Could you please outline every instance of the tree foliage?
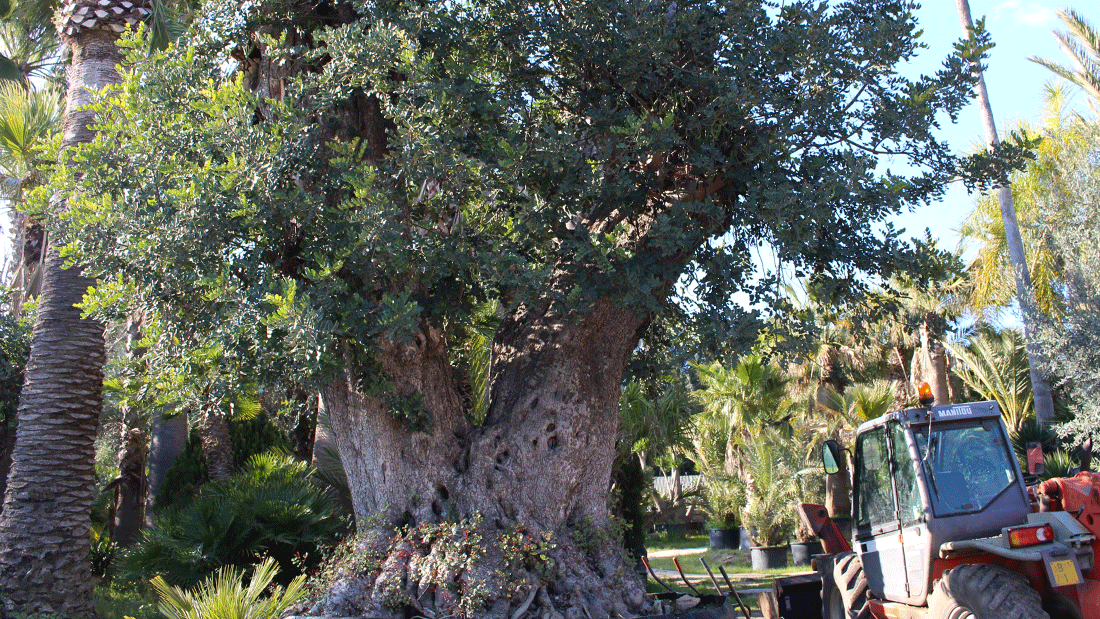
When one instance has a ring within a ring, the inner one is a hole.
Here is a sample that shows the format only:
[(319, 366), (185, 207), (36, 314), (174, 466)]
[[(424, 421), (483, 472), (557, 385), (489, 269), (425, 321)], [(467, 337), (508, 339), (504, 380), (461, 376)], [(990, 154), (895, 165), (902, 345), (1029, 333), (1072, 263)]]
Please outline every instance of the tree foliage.
[(1018, 431), (1033, 412), (1033, 402), (1028, 361), (1023, 335), (1017, 330), (1005, 330), (1000, 332), (984, 331), (972, 336), (966, 344), (949, 344), (948, 348), (960, 363), (955, 369), (955, 373), (972, 389), (986, 399), (997, 401), (1005, 421), (1011, 431)]
[[(365, 362), (378, 338), (411, 341), (423, 324), (463, 324), (479, 301), (499, 297), (509, 306), (537, 297), (578, 309), (606, 297), (645, 313), (662, 308), (672, 283), (684, 276), (712, 330), (731, 325), (729, 292), (741, 288), (758, 301), (770, 297), (776, 273), (753, 273), (750, 249), (768, 242), (783, 262), (837, 294), (865, 289), (862, 273), (886, 275), (915, 265), (913, 247), (878, 229), (882, 218), (937, 195), (959, 164), (930, 133), (938, 110), (954, 116), (967, 99), (971, 79), (960, 56), (951, 56), (940, 73), (909, 82), (894, 67), (916, 53), (915, 24), (904, 2), (877, 2), (829, 7), (798, 3), (774, 13), (752, 3), (657, 5), (625, 1), (561, 5), (497, 2), (474, 5), (363, 4), (357, 20), (311, 32), (315, 52), (284, 38), (263, 41), (264, 52), (305, 72), (285, 78), (280, 98), (258, 96), (221, 55), (246, 41), (249, 30), (271, 22), (258, 4), (234, 18), (236, 5), (214, 3), (183, 46), (151, 56), (131, 53), (124, 83), (100, 107), (101, 137), (56, 186), (75, 186), (78, 175), (83, 193), (73, 213), (73, 256), (93, 264), (102, 283), (90, 309), (108, 316), (129, 305), (152, 306), (165, 317), (172, 341), (220, 340), (224, 357), (307, 375), (350, 350)], [(919, 164), (924, 171), (911, 178), (877, 171), (880, 154)], [(356, 126), (338, 112), (379, 105), (379, 126)], [(370, 131), (384, 131), (389, 141), (384, 153), (368, 140)]]
[(1077, 11), (1068, 8), (1057, 10), (1058, 17), (1067, 27), (1067, 31), (1055, 31), (1055, 37), (1063, 51), (1070, 59), (1072, 65), (1062, 65), (1048, 58), (1031, 57), (1030, 60), (1044, 66), (1070, 83), (1082, 89), (1088, 97), (1088, 104), (1096, 114), (1100, 100), (1100, 33)]
[(1100, 423), (1100, 360), (1098, 356), (1100, 337), (1100, 256), (1095, 250), (1100, 239), (1100, 226), (1095, 215), (1099, 207), (1097, 193), (1100, 188), (1100, 162), (1097, 158), (1100, 139), (1095, 127), (1090, 127), (1083, 142), (1067, 144), (1068, 155), (1059, 162), (1060, 183), (1048, 185), (1047, 197), (1040, 204), (1037, 226), (1048, 231), (1051, 244), (1062, 258), (1064, 266), (1060, 292), (1064, 297), (1066, 310), (1062, 315), (1048, 318), (1039, 331), (1039, 340), (1052, 375), (1062, 377), (1076, 415), (1074, 420), (1058, 426), (1060, 433), (1080, 441), (1091, 436), (1094, 445), (1098, 444)]

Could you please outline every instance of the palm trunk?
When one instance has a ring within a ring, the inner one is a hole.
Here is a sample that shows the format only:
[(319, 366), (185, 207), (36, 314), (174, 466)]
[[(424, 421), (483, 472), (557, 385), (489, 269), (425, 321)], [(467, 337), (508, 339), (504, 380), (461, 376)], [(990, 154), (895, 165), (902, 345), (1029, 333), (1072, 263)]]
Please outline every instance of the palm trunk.
[[(147, 417), (130, 405), (122, 408), (123, 422), (118, 460), (119, 472), (116, 489), (115, 515), (111, 537), (112, 541), (122, 547), (128, 547), (137, 537), (145, 521), (146, 496), (148, 485), (146, 470), (149, 430)], [(139, 347), (145, 316), (139, 312), (130, 317), (128, 326), (127, 343), (127, 353), (131, 359), (140, 359), (145, 351)]]
[(948, 387), (946, 351), (940, 339), (940, 334), (935, 332), (931, 325), (935, 323), (934, 316), (926, 315), (920, 325), (922, 364), (926, 372), (926, 376), (932, 390), (936, 405), (942, 405), (950, 403), (950, 392)]
[(63, 269), (64, 260), (51, 250), (46, 267), (46, 277), (34, 329), (31, 357), (18, 413), (17, 438), (0, 527), (0, 590), (9, 591), (9, 599), (20, 612), (88, 616), (93, 615), (89, 533), (94, 481), (94, 444), (101, 406), (102, 369), (105, 357), (102, 325), (82, 318), (75, 307), (92, 281), (81, 276), (78, 267)]
[[(1011, 190), (1008, 186), (997, 187), (996, 193), (1005, 229), (1006, 242), (1014, 271), (1018, 302), (1021, 310), (1026, 347), (1029, 360), (1029, 372), (1038, 423), (1043, 425), (1052, 423), (1054, 415), (1053, 402), (1049, 381), (1040, 371), (1042, 357), (1031, 332), (1038, 317), (1031, 281), (1021, 237)], [(984, 131), (991, 150), (996, 152), (1000, 146), (988, 94), (980, 66), (976, 66), (972, 69), (977, 77), (976, 91), (978, 96)], [(964, 34), (968, 35), (974, 27), (968, 0), (955, 0)]]
[(893, 396), (893, 410), (905, 408), (913, 401), (915, 392), (910, 383), (906, 366), (907, 353), (903, 353), (901, 345), (891, 347), (888, 361), (889, 377), (893, 384), (892, 392)]
[(199, 435), (210, 481), (217, 482), (229, 479), (232, 475), (234, 468), (231, 438), (227, 419), (216, 403), (206, 403), (200, 412)]
[(145, 527), (151, 527), (155, 514), (155, 499), (162, 486), (168, 470), (185, 448), (188, 440), (188, 423), (185, 415), (179, 415), (167, 420), (159, 411), (154, 414), (150, 432), (150, 444), (148, 460), (148, 489), (146, 494), (145, 519)]
[[(19, 408), (16, 444), (0, 526), (0, 590), (7, 592), (6, 612), (58, 614), (70, 617), (94, 617), (90, 558), (90, 513), (94, 484), (94, 444), (101, 408), (102, 372), (105, 356), (103, 325), (83, 318), (76, 307), (93, 281), (83, 276), (79, 265), (68, 268), (55, 250), (49, 250), (32, 340), (31, 355)], [(86, 108), (94, 91), (118, 81), (116, 66), (121, 60), (114, 33), (103, 30), (82, 31), (71, 43), (73, 58), (70, 70), (61, 159), (67, 147), (90, 141), (95, 135), (91, 128), (94, 112)], [(58, 212), (65, 209), (63, 198), (54, 203)]]

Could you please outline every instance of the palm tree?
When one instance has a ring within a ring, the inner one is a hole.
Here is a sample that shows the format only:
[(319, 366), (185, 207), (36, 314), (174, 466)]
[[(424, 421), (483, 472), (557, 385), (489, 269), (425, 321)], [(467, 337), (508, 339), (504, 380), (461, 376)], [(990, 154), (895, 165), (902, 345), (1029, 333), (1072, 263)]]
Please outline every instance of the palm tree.
[(188, 591), (169, 585), (160, 575), (150, 581), (161, 599), (159, 606), (161, 614), (170, 619), (276, 619), (307, 594), (305, 576), (296, 577), (286, 588), (270, 585), (279, 571), (275, 561), (269, 558), (256, 567), (247, 587), (243, 586), (244, 570), (228, 567), (222, 568), (198, 585), (194, 590)]
[(16, 82), (28, 90), (34, 87), (34, 81), (60, 82), (62, 77), (59, 73), (63, 63), (63, 56), (59, 38), (52, 22), (52, 9), (47, 10), (44, 2), (23, 2), (16, 6), (12, 15), (0, 22), (0, 63), (8, 67), (0, 77)]
[[(44, 267), (44, 281), (33, 331), (31, 355), (18, 412), (18, 428), (12, 468), (0, 523), (0, 589), (6, 592), (10, 612), (57, 614), (72, 617), (95, 617), (90, 560), (90, 511), (94, 481), (94, 444), (102, 403), (103, 364), (105, 360), (104, 325), (82, 317), (77, 305), (93, 281), (83, 276), (80, 265), (67, 266), (56, 249), (49, 249)], [(120, 80), (116, 68), (123, 58), (116, 43), (119, 31), (150, 14), (150, 8), (127, 0), (106, 6), (84, 0), (65, 5), (58, 28), (72, 55), (62, 143), (62, 151), (93, 140), (93, 111), (87, 106), (95, 92)], [(56, 195), (51, 205), (56, 213), (66, 209), (66, 196)]]
[[(877, 375), (884, 351), (881, 341), (867, 336), (869, 324), (850, 308), (839, 308), (822, 298), (813, 285), (806, 285), (806, 295), (800, 295), (793, 286), (784, 285), (785, 296), (792, 302), (794, 314), (812, 333), (809, 342), (809, 351), (802, 356), (802, 361), (789, 364), (787, 374), (801, 389), (812, 386), (815, 401), (822, 400), (830, 388), (842, 392), (848, 384), (862, 380), (866, 375)], [(812, 403), (806, 414), (813, 413)]]
[[(1008, 186), (1002, 186), (995, 189), (1004, 225), (1008, 251), (1011, 260), (1016, 286), (1016, 297), (1020, 307), (1024, 323), (1024, 336), (1026, 341), (1029, 360), (1029, 373), (1035, 400), (1035, 409), (1039, 423), (1046, 424), (1053, 420), (1054, 414), (1053, 401), (1048, 379), (1041, 373), (1042, 357), (1030, 333), (1039, 317), (1035, 305), (1034, 291), (1020, 234), (1012, 192)], [(984, 131), (992, 152), (999, 150), (999, 141), (992, 114), (991, 107), (980, 64), (975, 62), (972, 69), (976, 79), (975, 89), (978, 96)], [(968, 0), (955, 0), (964, 34), (973, 39), (975, 32)]]
[(1072, 66), (1063, 65), (1048, 59), (1034, 56), (1028, 59), (1045, 67), (1083, 90), (1089, 98), (1088, 104), (1095, 114), (1100, 115), (1097, 105), (1100, 101), (1100, 34), (1076, 11), (1069, 8), (1057, 10), (1058, 15), (1069, 31), (1055, 31), (1055, 36), (1061, 48), (1070, 58)]
[(661, 497), (657, 502), (657, 510), (663, 513), (680, 511), (684, 506), (682, 487), (679, 474), (679, 461), (690, 446), (689, 431), (691, 418), (695, 408), (691, 395), (681, 381), (673, 379), (664, 379), (661, 390), (654, 398), (650, 398), (643, 383), (633, 380), (624, 387), (620, 400), (621, 426), (618, 447), (620, 457), (636, 457), (642, 470), (655, 463), (661, 470), (669, 471), (670, 491), (667, 505)]
[[(1047, 91), (1041, 126), (1022, 124), (1017, 130), (1029, 134), (1040, 133), (1044, 138), (1035, 150), (1035, 156), (1022, 171), (1013, 174), (1011, 189), (1026, 249), (1026, 258), (1034, 289), (1037, 309), (1047, 316), (1059, 317), (1064, 310), (1061, 296), (1064, 258), (1055, 249), (1051, 239), (1051, 230), (1061, 222), (1048, 218), (1063, 210), (1058, 202), (1066, 193), (1063, 161), (1073, 150), (1072, 146), (1082, 144), (1086, 139), (1086, 126), (1080, 122), (1072, 122), (1064, 116), (1066, 94), (1063, 86), (1050, 86)], [(974, 250), (974, 257), (966, 268), (969, 284), (966, 296), (969, 309), (978, 314), (997, 308), (1011, 305), (1015, 292), (1013, 285), (1004, 226), (996, 199), (988, 194), (977, 200), (974, 212), (967, 217), (959, 230), (966, 246)], [(1043, 211), (1047, 221), (1038, 226), (1042, 205), (1050, 205)]]
[[(694, 418), (696, 442), (706, 437), (710, 443), (717, 441), (725, 451), (722, 460), (721, 474), (745, 478), (745, 473), (740, 456), (744, 445), (752, 440), (769, 426), (789, 433), (797, 405), (787, 397), (788, 380), (777, 365), (765, 362), (760, 355), (746, 355), (731, 369), (717, 362), (708, 365), (692, 364), (702, 389), (696, 391), (695, 396), (705, 410)], [(706, 454), (715, 450), (714, 446), (700, 445), (695, 449), (702, 459)]]
[(790, 440), (774, 428), (768, 428), (761, 431), (755, 440), (745, 446), (743, 457), (746, 475), (745, 492), (745, 505), (742, 511), (742, 521), (751, 532), (753, 545), (761, 547), (776, 546), (785, 542), (794, 530), (796, 524), (795, 505), (800, 489), (799, 477), (810, 472), (801, 468), (800, 452)]
[(984, 398), (997, 401), (1010, 431), (1017, 432), (1032, 413), (1031, 383), (1028, 379), (1027, 355), (1022, 335), (1013, 329), (1000, 332), (984, 331), (970, 338), (967, 345), (948, 345), (951, 351), (962, 364), (954, 370), (970, 387)]
[(0, 185), (0, 196), (12, 206), (11, 217), (14, 232), (13, 247), (14, 252), (9, 283), (13, 289), (12, 312), (16, 317), (21, 316), (23, 301), (38, 294), (40, 288), (46, 238), (43, 227), (27, 217), (21, 210), (24, 193), (43, 182), (39, 149), (59, 130), (62, 111), (59, 94), (51, 88), (38, 91), (24, 89), (14, 81), (0, 81)]
[[(903, 275), (891, 279), (890, 286), (902, 295), (900, 313), (900, 325), (909, 332), (900, 341), (911, 345), (916, 349), (908, 377), (913, 394), (920, 383), (927, 382), (932, 388), (937, 404), (951, 403), (949, 361), (944, 343), (952, 321), (962, 313), (962, 293), (965, 289), (966, 280), (957, 275), (949, 275), (943, 279), (921, 283)], [(907, 402), (895, 402), (899, 407)]]

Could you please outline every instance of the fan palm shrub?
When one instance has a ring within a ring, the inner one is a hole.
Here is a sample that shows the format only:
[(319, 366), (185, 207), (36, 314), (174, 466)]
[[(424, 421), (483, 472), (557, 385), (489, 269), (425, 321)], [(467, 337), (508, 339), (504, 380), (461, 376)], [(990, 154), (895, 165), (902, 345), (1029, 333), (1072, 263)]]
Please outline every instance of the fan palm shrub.
[(778, 429), (789, 436), (793, 420), (797, 413), (797, 404), (787, 397), (788, 380), (777, 365), (767, 362), (759, 355), (745, 355), (730, 369), (717, 362), (709, 364), (692, 364), (702, 388), (693, 393), (704, 410), (694, 417), (695, 462), (703, 464), (704, 474), (717, 473), (719, 460), (723, 474), (744, 477), (744, 467), (739, 461), (743, 444), (753, 442), (764, 428)]
[(276, 587), (265, 596), (268, 587), (279, 572), (276, 562), (269, 557), (257, 566), (247, 587), (243, 586), (244, 571), (227, 567), (220, 568), (191, 591), (170, 585), (159, 575), (151, 581), (160, 598), (159, 610), (163, 616), (169, 619), (276, 619), (305, 595), (305, 577), (299, 574), (284, 588)]
[(737, 530), (741, 523), (741, 511), (745, 504), (745, 496), (744, 487), (738, 478), (727, 476), (711, 476), (704, 479), (703, 492), (708, 515), (708, 527), (712, 529), (727, 530)]
[(188, 588), (226, 565), (250, 566), (266, 556), (278, 563), (281, 584), (285, 584), (297, 575), (319, 564), (321, 547), (333, 538), (342, 526), (335, 507), (325, 492), (311, 482), (312, 467), (283, 453), (270, 452), (253, 456), (238, 474), (225, 481), (207, 484), (195, 499), (182, 506), (159, 513), (153, 527), (136, 546), (125, 554), (119, 567), (121, 577), (145, 579), (149, 574), (157, 574), (170, 584)]

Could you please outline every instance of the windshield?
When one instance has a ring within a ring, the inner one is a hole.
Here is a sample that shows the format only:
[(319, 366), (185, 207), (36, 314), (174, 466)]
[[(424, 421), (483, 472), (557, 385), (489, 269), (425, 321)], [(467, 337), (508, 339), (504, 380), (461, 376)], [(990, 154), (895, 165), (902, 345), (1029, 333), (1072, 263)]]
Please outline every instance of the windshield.
[(999, 422), (988, 419), (980, 422), (944, 426), (932, 426), (930, 438), (928, 426), (911, 425), (917, 445), (923, 471), (928, 482), (928, 488), (934, 513), (939, 516), (982, 510), (1008, 487), (1014, 483), (1017, 469)]

